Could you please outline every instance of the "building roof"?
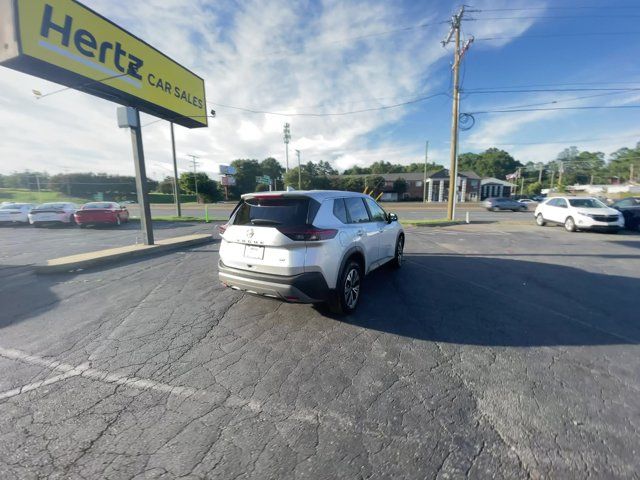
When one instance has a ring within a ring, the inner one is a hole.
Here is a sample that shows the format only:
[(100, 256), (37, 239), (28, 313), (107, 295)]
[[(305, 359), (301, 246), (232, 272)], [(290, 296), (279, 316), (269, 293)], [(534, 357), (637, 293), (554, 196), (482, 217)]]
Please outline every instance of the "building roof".
[(487, 177), (489, 178), (482, 178), (481, 181), (481, 185), (494, 184), (495, 184), (512, 187), (516, 187), (517, 185), (510, 182), (492, 177)]
[(472, 171), (460, 171), (458, 175), (463, 176), (469, 179), (481, 179), (481, 177), (474, 172)]
[[(346, 175), (341, 175), (341, 177), (358, 177), (362, 178), (369, 177), (381, 177), (385, 179), (385, 181), (395, 181), (400, 178), (409, 181), (422, 181), (424, 178), (424, 172), (412, 172), (410, 173), (397, 173), (375, 174), (368, 174)], [(441, 170), (433, 170), (431, 171), (427, 171), (427, 178), (436, 173)]]

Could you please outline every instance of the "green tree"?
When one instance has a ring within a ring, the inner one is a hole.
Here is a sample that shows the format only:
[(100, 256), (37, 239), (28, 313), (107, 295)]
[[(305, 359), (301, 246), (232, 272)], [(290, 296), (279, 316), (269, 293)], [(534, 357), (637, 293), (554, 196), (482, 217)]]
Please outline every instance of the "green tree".
[(199, 172), (195, 175), (189, 172), (183, 172), (179, 178), (179, 186), (182, 193), (192, 194), (196, 194), (196, 178), (197, 180), (197, 191), (199, 196), (203, 198), (207, 202), (214, 202), (220, 200), (222, 196), (219, 189), (218, 183), (209, 178), (207, 174), (203, 172)]
[(541, 193), (542, 185), (540, 182), (535, 181), (535, 182), (529, 184), (526, 188), (527, 195), (531, 196), (540, 194)]
[[(291, 186), (296, 189), (308, 190), (313, 188), (312, 185), (312, 177), (307, 168), (306, 170), (304, 165), (302, 169), (296, 166), (297, 167), (290, 169), (285, 175), (284, 180), (286, 186)], [(300, 177), (301, 179), (301, 184), (299, 187), (299, 179), (298, 172), (301, 171)]]
[(236, 185), (230, 189), (235, 197), (245, 193), (249, 193), (255, 191), (257, 183), (255, 178), (262, 175), (262, 169), (258, 160), (252, 159), (237, 159), (232, 162), (231, 165), (236, 168), (237, 172), (235, 175), (236, 181)]
[(370, 174), (372, 173), (370, 167), (366, 167), (354, 166), (345, 170), (342, 175), (353, 175)]
[[(423, 163), (411, 163), (404, 167), (404, 173), (409, 173), (424, 172), (425, 164)], [(427, 171), (431, 171), (441, 169), (441, 166), (434, 163), (427, 163)]]
[(283, 174), (285, 170), (276, 159), (272, 157), (268, 157), (261, 162), (260, 163), (261, 174), (269, 176), (273, 180), (277, 180), (281, 179)]
[(359, 192), (364, 191), (364, 177), (348, 176), (342, 176), (340, 179), (340, 184), (335, 186), (340, 187), (336, 189), (348, 191)]
[(512, 173), (523, 165), (514, 159), (509, 153), (503, 150), (495, 148), (489, 148), (484, 152), (479, 154), (471, 153), (464, 153), (459, 156), (458, 161), (459, 171), (464, 171), (471, 170), (481, 176), (500, 178), (505, 178), (506, 175)]
[(169, 194), (173, 194), (174, 192), (173, 183), (174, 185), (174, 180), (172, 176), (166, 176), (158, 185), (157, 191), (161, 193)]
[(631, 166), (633, 165), (634, 169), (634, 177), (637, 178), (640, 176), (640, 141), (635, 148), (622, 148), (614, 152), (610, 156), (610, 160), (601, 173), (601, 176), (606, 177), (616, 177), (623, 180), (628, 180), (630, 175)]
[(317, 168), (318, 174), (326, 176), (337, 175), (339, 173), (336, 169), (332, 167), (330, 163), (326, 161), (320, 161), (317, 166)]
[(373, 175), (365, 177), (365, 184), (369, 191), (373, 190), (374, 191), (378, 192), (382, 191), (386, 183), (384, 177), (377, 175)]

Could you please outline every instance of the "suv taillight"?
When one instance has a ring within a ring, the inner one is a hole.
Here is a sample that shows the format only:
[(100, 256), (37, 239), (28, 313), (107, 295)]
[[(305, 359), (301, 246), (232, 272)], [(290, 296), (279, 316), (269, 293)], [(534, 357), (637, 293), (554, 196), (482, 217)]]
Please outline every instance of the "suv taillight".
[(335, 229), (322, 229), (312, 226), (300, 226), (298, 227), (276, 227), (280, 232), (289, 238), (295, 241), (320, 241), (334, 238), (339, 231)]

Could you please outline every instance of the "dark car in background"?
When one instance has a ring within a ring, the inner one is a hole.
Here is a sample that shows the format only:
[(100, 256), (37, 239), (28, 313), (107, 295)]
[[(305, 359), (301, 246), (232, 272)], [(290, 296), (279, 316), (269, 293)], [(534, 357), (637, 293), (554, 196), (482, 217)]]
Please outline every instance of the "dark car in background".
[(91, 225), (110, 224), (117, 225), (128, 222), (129, 218), (129, 213), (127, 209), (119, 204), (114, 202), (91, 202), (84, 205), (80, 209), (75, 212), (75, 222), (82, 228)]
[(610, 205), (611, 207), (619, 211), (623, 214), (625, 221), (625, 227), (630, 230), (640, 230), (640, 197), (629, 197), (617, 201)]
[(494, 197), (496, 198), (487, 198), (483, 203), (486, 209), (490, 211), (509, 210), (516, 212), (517, 211), (527, 211), (528, 209), (526, 204), (518, 202), (519, 201), (508, 198)]

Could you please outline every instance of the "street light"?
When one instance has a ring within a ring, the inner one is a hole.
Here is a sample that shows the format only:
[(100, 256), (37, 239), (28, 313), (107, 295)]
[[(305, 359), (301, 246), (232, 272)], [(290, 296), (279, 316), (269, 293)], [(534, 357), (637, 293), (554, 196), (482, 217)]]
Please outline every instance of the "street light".
[(289, 148), (288, 150), (290, 139), (291, 139), (290, 128), (290, 124), (285, 122), (284, 127), (284, 141), (286, 148), (286, 170), (288, 173), (289, 169)]
[(301, 185), (301, 167), (300, 154), (300, 150), (298, 150), (296, 149), (295, 151), (297, 155), (298, 163), (298, 175), (299, 179), (298, 186), (298, 190), (302, 190)]

